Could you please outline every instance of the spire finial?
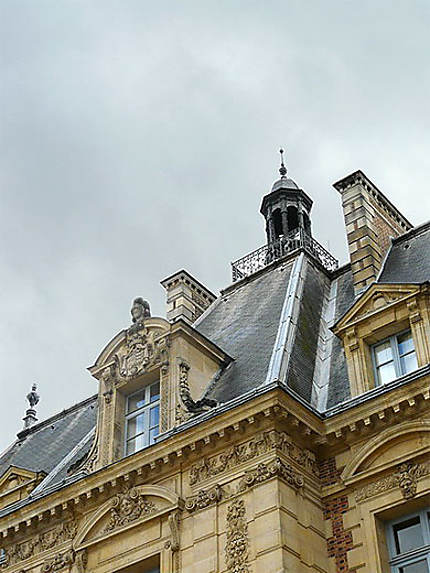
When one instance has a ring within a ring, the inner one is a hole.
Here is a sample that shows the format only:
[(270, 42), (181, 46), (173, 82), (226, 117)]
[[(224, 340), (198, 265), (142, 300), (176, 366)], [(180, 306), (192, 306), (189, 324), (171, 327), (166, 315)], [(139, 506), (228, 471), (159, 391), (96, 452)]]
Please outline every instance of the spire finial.
[(287, 170), (284, 164), (284, 149), (280, 148), (279, 153), (280, 151), (281, 159), (281, 165), (279, 171), (280, 174), (283, 179), (286, 175), (287, 173)]
[(26, 410), (26, 414), (23, 419), (24, 423), (24, 429), (29, 428), (37, 422), (36, 411), (34, 407), (38, 404), (40, 397), (36, 390), (37, 390), (37, 385), (34, 383), (30, 392), (27, 394), (26, 398), (29, 403), (30, 408)]

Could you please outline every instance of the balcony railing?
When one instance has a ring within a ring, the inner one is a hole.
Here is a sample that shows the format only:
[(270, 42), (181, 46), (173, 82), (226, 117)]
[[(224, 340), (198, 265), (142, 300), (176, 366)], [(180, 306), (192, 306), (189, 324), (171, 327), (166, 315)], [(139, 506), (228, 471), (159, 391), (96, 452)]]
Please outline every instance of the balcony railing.
[(285, 236), (281, 236), (276, 241), (262, 247), (250, 253), (238, 260), (232, 263), (232, 277), (233, 283), (248, 276), (265, 267), (274, 261), (283, 257), (298, 249), (302, 248), (319, 261), (322, 266), (329, 271), (334, 271), (338, 266), (338, 261), (314, 239), (301, 229), (292, 232)]

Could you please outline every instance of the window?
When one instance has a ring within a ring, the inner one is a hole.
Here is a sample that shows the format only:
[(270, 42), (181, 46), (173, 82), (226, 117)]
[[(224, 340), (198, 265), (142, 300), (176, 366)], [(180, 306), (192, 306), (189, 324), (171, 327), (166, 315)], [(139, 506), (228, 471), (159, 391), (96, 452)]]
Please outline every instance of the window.
[(281, 235), (283, 235), (282, 214), (280, 209), (275, 209), (273, 212), (273, 222), (274, 228), (275, 238), (277, 238)]
[(417, 514), (391, 522), (388, 526), (388, 543), (390, 554), (390, 563), (392, 573), (430, 573), (430, 526), (429, 528), (430, 515), (429, 510), (425, 510)]
[(157, 382), (146, 386), (140, 390), (128, 396), (127, 401), (126, 426), (126, 437), (125, 454), (129, 455), (145, 447), (154, 443), (155, 439), (159, 432), (159, 413), (160, 385), (158, 381)]
[(4, 548), (1, 548), (0, 551), (0, 564), (1, 564), (5, 563), (7, 558), (6, 551)]
[(385, 384), (403, 375), (413, 371), (418, 368), (414, 344), (411, 331), (407, 331), (389, 338), (377, 344), (372, 347), (372, 352), (375, 371), (376, 384)]

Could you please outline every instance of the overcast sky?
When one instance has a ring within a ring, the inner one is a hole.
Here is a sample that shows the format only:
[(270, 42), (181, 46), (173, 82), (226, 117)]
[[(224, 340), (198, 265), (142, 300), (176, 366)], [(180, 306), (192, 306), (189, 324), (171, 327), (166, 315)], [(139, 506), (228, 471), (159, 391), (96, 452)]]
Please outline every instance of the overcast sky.
[(259, 202), (277, 177), (279, 146), (285, 146), (289, 174), (314, 199), (313, 226), (315, 237), (344, 263), (346, 252), (340, 197), (330, 184), (358, 168), (362, 169), (415, 225), (427, 220), (429, 211), (430, 102), (430, 4), (428, 0), (328, 1), (255, 1), (37, 0), (1, 0), (0, 5), (0, 143), (1, 240), (0, 353), (1, 362), (0, 449), (16, 438), (27, 405), (24, 397), (36, 381), (42, 398), (37, 410), (41, 420), (97, 392), (96, 382), (86, 370), (109, 340), (130, 322), (131, 299), (140, 295), (150, 300), (153, 315), (164, 315), (164, 292), (158, 281), (183, 267), (215, 292), (230, 282), (229, 262), (264, 244), (265, 237)]

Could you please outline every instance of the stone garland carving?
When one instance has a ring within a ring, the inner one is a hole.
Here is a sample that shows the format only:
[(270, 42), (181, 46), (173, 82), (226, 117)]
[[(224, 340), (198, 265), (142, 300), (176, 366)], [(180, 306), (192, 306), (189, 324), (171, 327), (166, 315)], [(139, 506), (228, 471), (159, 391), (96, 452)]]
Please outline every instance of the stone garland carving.
[(5, 560), (0, 566), (1, 568), (5, 568), (28, 559), (36, 554), (54, 547), (59, 544), (71, 539), (76, 535), (77, 525), (73, 520), (69, 522), (60, 524), (54, 528), (45, 532), (41, 533), (37, 536), (23, 542), (17, 543), (10, 548), (6, 550)]
[(192, 398), (188, 380), (188, 375), (190, 367), (186, 362), (181, 361), (179, 365), (179, 395), (181, 404), (177, 406), (175, 414), (176, 422), (180, 423), (184, 422), (190, 418), (192, 414), (200, 413), (217, 406), (217, 401), (205, 398), (196, 401)]
[(110, 518), (104, 530), (104, 533), (110, 532), (117, 528), (121, 527), (140, 518), (151, 514), (157, 511), (157, 507), (153, 502), (149, 501), (142, 495), (138, 491), (135, 487), (125, 489), (114, 497), (111, 502)]
[(227, 539), (225, 547), (225, 557), (228, 573), (249, 573), (250, 570), (248, 562), (249, 546), (248, 527), (246, 519), (245, 505), (243, 499), (237, 498), (227, 507), (227, 524), (226, 533)]
[(283, 462), (280, 458), (278, 458), (268, 463), (261, 463), (254, 469), (245, 472), (244, 477), (240, 480), (238, 488), (239, 491), (243, 491), (255, 485), (263, 482), (275, 476), (279, 477), (295, 488), (301, 488), (304, 484), (304, 480), (302, 475), (297, 473), (290, 465)]
[(112, 400), (115, 372), (114, 367), (111, 365), (104, 369), (101, 376), (101, 380), (104, 386), (103, 396), (105, 400), (106, 404), (110, 404)]
[(49, 559), (44, 562), (41, 568), (41, 573), (50, 573), (63, 570), (67, 567), (69, 571), (71, 567), (75, 561), (75, 553), (71, 548), (65, 552), (57, 554), (55, 557)]
[(190, 484), (194, 485), (204, 480), (218, 475), (232, 467), (252, 459), (258, 455), (276, 449), (282, 452), (305, 469), (316, 476), (319, 475), (318, 468), (314, 454), (308, 450), (302, 449), (293, 443), (289, 435), (284, 432), (280, 432), (273, 430), (259, 434), (247, 442), (233, 446), (224, 452), (210, 459), (205, 458), (192, 466), (190, 472)]
[(87, 567), (88, 561), (88, 556), (87, 551), (88, 550), (84, 549), (76, 553), (75, 558), (76, 566), (77, 564), (78, 573), (85, 573)]
[(405, 500), (416, 496), (417, 482), (419, 478), (430, 474), (430, 463), (420, 463), (406, 462), (399, 465), (394, 473), (381, 479), (367, 485), (359, 489), (355, 493), (355, 500), (359, 502), (394, 488), (399, 487)]
[(220, 485), (217, 484), (211, 488), (207, 490), (201, 490), (195, 495), (190, 497), (185, 500), (185, 509), (191, 513), (197, 510), (203, 509), (218, 502), (222, 499), (224, 492)]

